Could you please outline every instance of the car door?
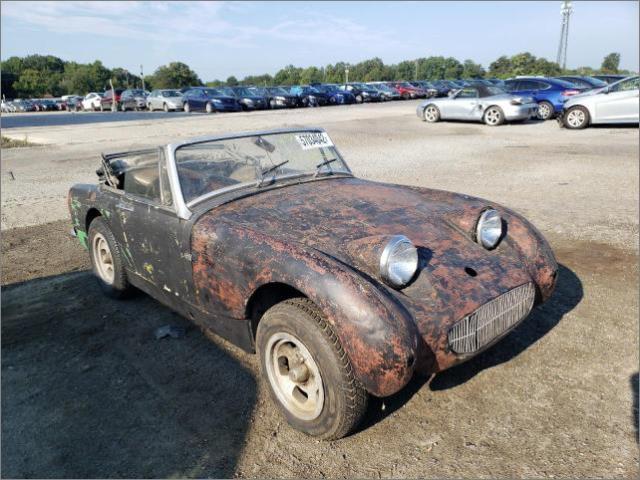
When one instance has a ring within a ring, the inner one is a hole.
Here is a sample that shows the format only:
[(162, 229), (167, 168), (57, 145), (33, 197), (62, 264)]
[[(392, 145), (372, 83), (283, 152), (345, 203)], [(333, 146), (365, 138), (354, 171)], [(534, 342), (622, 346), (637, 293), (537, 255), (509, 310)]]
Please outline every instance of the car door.
[(639, 91), (640, 77), (636, 77), (620, 82), (609, 87), (608, 93), (599, 94), (595, 104), (595, 114), (592, 120), (594, 123), (601, 122), (638, 122), (639, 114)]
[(190, 299), (186, 278), (185, 255), (182, 231), (185, 222), (177, 217), (167, 171), (167, 162), (163, 149), (152, 149), (142, 151), (129, 153), (115, 159), (119, 166), (115, 168), (119, 173), (119, 196), (114, 205), (115, 217), (110, 220), (119, 234), (128, 271), (143, 281), (148, 290), (154, 290), (154, 295), (174, 304), (181, 299)]
[(447, 118), (465, 120), (475, 119), (478, 116), (474, 113), (477, 111), (479, 103), (479, 98), (477, 89), (473, 87), (465, 87), (447, 102), (446, 115), (442, 114)]

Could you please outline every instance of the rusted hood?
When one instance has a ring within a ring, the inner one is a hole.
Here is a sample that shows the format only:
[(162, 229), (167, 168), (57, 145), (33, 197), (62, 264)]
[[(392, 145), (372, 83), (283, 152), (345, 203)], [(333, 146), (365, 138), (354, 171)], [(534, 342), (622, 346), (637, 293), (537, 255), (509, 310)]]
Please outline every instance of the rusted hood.
[(257, 231), (300, 243), (355, 266), (373, 277), (377, 275), (377, 266), (365, 261), (362, 253), (366, 251), (368, 237), (402, 234), (410, 238), (419, 249), (423, 274), (419, 275), (412, 286), (401, 295), (420, 298), (437, 293), (448, 296), (455, 292), (474, 293), (458, 300), (469, 305), (458, 305), (457, 310), (468, 310), (476, 306), (476, 300), (483, 302), (493, 298), (497, 293), (530, 280), (515, 253), (506, 245), (490, 252), (478, 245), (471, 237), (479, 213), (490, 204), (478, 199), (436, 190), (425, 190), (374, 182), (353, 178), (339, 178), (299, 184), (263, 192), (237, 200), (213, 209), (202, 217), (209, 220), (224, 219)]

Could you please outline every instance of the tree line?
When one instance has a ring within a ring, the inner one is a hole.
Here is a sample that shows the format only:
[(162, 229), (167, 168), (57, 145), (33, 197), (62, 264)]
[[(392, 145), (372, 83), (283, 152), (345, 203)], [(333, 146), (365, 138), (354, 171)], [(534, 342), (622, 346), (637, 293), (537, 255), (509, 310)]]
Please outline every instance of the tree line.
[[(403, 61), (396, 64), (384, 64), (380, 58), (374, 58), (353, 64), (339, 62), (321, 67), (313, 66), (303, 68), (288, 64), (273, 75), (267, 74), (246, 76), (241, 81), (232, 75), (225, 80), (214, 80), (207, 82), (206, 86), (220, 86), (253, 85), (264, 86), (306, 84), (318, 82), (341, 83), (347, 80), (355, 81), (433, 80), (467, 78), (507, 78), (519, 75), (533, 75), (554, 76), (562, 74), (633, 73), (619, 70), (620, 53), (612, 53), (607, 55), (598, 69), (587, 67), (563, 71), (557, 63), (524, 52), (510, 57), (501, 56), (489, 65), (488, 69), (469, 59), (462, 62), (452, 57), (434, 56)], [(158, 68), (151, 74), (143, 78), (123, 68), (108, 69), (98, 60), (88, 64), (66, 61), (54, 56), (31, 55), (24, 57), (11, 57), (0, 63), (2, 94), (8, 98), (33, 98), (49, 96), (57, 97), (66, 94), (84, 94), (91, 91), (104, 91), (112, 80), (115, 88), (141, 88), (144, 80), (145, 88), (176, 88), (205, 85), (196, 73), (187, 65), (181, 62), (173, 62)]]

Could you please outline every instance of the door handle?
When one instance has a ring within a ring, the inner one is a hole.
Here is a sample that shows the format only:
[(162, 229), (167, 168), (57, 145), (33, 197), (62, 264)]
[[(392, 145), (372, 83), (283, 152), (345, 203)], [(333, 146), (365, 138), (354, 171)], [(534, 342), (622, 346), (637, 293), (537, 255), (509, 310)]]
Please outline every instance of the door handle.
[(116, 207), (122, 210), (124, 210), (133, 212), (134, 210), (134, 209), (133, 205), (128, 204), (121, 201), (117, 203)]

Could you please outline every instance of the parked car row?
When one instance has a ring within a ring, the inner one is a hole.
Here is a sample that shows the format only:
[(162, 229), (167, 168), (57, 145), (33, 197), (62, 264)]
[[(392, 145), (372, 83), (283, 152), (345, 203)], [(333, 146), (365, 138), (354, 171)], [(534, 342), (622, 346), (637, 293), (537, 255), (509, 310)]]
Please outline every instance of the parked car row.
[(507, 80), (500, 84), (484, 80), (469, 82), (465, 87), (451, 91), (445, 98), (430, 98), (419, 104), (416, 110), (417, 116), (427, 122), (433, 123), (442, 120), (459, 120), (482, 121), (488, 125), (495, 126), (511, 121), (518, 121), (536, 117), (544, 121), (557, 116), (561, 124), (568, 128), (583, 128), (592, 123), (639, 123), (638, 77), (628, 77), (609, 84), (597, 78), (565, 76), (556, 78), (534, 77), (519, 77)]

